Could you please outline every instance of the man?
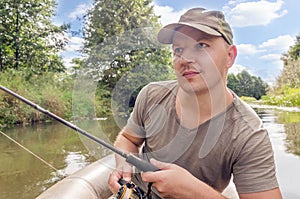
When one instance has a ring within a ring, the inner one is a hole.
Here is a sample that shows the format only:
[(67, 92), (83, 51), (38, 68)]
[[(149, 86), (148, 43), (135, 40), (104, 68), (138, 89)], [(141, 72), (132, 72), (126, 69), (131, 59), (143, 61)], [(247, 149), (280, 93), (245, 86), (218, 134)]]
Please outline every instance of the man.
[(156, 192), (155, 198), (226, 198), (220, 194), (228, 184), (232, 176), (240, 198), (245, 199), (282, 199), (276, 178), (273, 153), (267, 131), (263, 128), (262, 123), (254, 111), (227, 88), (226, 81), (229, 68), (233, 65), (237, 54), (236, 48), (233, 44), (232, 32), (222, 13), (218, 11), (209, 11), (202, 8), (189, 9), (180, 19), (179, 22), (165, 26), (158, 34), (158, 41), (164, 44), (172, 44), (174, 70), (178, 80), (152, 83), (143, 88), (138, 97), (133, 111), (126, 125), (116, 139), (115, 146), (126, 152), (135, 153), (140, 152), (141, 157), (147, 160), (161, 170), (154, 172), (136, 173), (131, 178), (132, 168), (121, 158), (116, 156), (117, 169), (111, 173), (109, 180), (110, 189), (115, 193), (121, 186), (117, 183), (120, 178), (131, 180), (146, 190), (146, 182), (152, 182)]

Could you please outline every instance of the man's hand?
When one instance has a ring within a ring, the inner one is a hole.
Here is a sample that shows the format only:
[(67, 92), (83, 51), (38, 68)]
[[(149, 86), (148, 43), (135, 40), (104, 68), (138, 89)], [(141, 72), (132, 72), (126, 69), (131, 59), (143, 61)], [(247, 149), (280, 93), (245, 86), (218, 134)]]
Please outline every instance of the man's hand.
[[(110, 189), (115, 195), (117, 192), (121, 187), (121, 186), (118, 182), (119, 179), (122, 178), (128, 182), (130, 183), (133, 170), (131, 165), (126, 162), (124, 158), (118, 155), (115, 156), (117, 168), (112, 172), (111, 173), (108, 180), (108, 184), (110, 188)], [(127, 153), (138, 153), (140, 147), (144, 141), (145, 140), (138, 137), (135, 137), (133, 133), (124, 131), (124, 128), (119, 134), (116, 139), (115, 143), (115, 147)]]
[(128, 164), (124, 164), (124, 165), (116, 169), (111, 172), (109, 177), (108, 182), (109, 187), (113, 194), (116, 194), (121, 187), (121, 186), (118, 182), (120, 178), (122, 178), (126, 181), (129, 182), (131, 181), (132, 171), (132, 166), (131, 166)]
[(222, 195), (206, 184), (195, 177), (185, 169), (179, 166), (174, 164), (170, 164), (157, 161), (158, 160), (151, 159), (151, 163), (155, 166), (161, 170), (154, 172), (148, 172), (142, 173), (142, 177), (143, 181), (148, 182), (152, 182), (154, 187), (156, 188), (162, 197), (167, 198), (177, 199), (208, 198), (213, 198), (217, 199), (220, 198), (224, 198)]

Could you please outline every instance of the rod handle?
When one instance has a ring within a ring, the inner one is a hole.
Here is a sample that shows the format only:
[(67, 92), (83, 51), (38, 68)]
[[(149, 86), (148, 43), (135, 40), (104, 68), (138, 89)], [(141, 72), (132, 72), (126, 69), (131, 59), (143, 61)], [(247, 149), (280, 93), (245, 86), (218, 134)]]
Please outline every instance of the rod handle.
[(150, 171), (158, 171), (159, 169), (147, 161), (141, 159), (131, 154), (128, 154), (127, 158), (126, 156), (126, 162), (127, 162), (133, 165), (138, 169), (141, 171), (145, 172)]

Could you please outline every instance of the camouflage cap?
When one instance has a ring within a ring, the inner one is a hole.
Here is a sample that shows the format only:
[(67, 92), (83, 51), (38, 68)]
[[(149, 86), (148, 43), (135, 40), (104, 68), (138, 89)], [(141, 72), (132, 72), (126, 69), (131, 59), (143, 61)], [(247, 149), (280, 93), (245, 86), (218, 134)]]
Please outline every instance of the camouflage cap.
[(158, 42), (165, 44), (171, 44), (173, 39), (174, 33), (176, 31), (183, 26), (188, 26), (202, 31), (208, 34), (216, 36), (222, 36), (229, 45), (233, 44), (233, 36), (232, 31), (229, 25), (225, 20), (224, 14), (219, 11), (210, 11), (203, 8), (194, 8), (189, 10), (184, 14), (180, 18), (179, 22), (170, 24), (165, 26), (159, 31), (158, 36)]

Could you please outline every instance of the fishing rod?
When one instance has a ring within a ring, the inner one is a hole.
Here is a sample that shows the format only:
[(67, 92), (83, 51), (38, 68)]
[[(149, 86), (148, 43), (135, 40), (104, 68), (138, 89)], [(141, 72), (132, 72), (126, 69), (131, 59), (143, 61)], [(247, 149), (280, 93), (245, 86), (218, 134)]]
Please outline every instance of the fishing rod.
[(101, 145), (109, 149), (115, 153), (125, 158), (126, 162), (127, 162), (134, 166), (141, 171), (145, 172), (150, 171), (158, 171), (159, 169), (153, 165), (146, 161), (141, 159), (136, 156), (132, 154), (128, 154), (122, 151), (107, 143), (75, 125), (65, 120), (60, 117), (49, 111), (44, 109), (36, 104), (25, 98), (10, 90), (5, 87), (0, 85), (0, 89), (22, 101), (37, 110), (43, 113), (57, 121), (74, 130), (87, 137)]

